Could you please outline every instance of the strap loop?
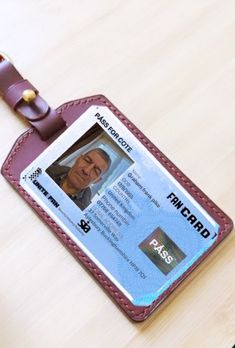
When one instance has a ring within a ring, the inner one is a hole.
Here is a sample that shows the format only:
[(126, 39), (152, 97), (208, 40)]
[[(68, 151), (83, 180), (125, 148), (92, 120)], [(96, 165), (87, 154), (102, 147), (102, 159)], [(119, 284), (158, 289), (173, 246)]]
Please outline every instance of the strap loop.
[(36, 89), (29, 81), (25, 80), (22, 80), (10, 86), (5, 93), (3, 97), (3, 98), (8, 105), (14, 109), (16, 109), (17, 105), (23, 98), (23, 94), (25, 90), (31, 90), (35, 92), (35, 94), (38, 94), (38, 91)]
[(27, 119), (33, 127), (35, 127), (44, 141), (66, 126), (66, 124), (62, 117), (54, 110), (50, 108), (46, 101), (40, 97), (38, 90), (27, 80), (24, 79), (11, 63), (6, 55), (0, 52), (0, 93), (7, 104), (16, 112)]

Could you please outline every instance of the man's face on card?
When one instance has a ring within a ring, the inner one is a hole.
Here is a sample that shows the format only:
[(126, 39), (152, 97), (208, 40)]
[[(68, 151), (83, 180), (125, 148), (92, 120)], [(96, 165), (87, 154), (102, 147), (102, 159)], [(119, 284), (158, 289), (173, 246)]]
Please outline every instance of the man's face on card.
[(92, 150), (85, 154), (78, 157), (75, 163), (68, 173), (67, 177), (70, 182), (78, 191), (84, 189), (94, 183), (96, 183), (101, 180), (102, 175), (108, 168), (108, 163), (99, 152), (100, 151)]

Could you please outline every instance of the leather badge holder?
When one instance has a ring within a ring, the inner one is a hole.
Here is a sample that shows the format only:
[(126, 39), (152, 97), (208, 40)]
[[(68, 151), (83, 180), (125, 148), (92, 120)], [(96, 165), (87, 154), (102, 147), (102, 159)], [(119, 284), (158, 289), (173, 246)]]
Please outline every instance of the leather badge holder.
[[(92, 274), (107, 292), (114, 299), (130, 318), (137, 321), (145, 320), (154, 309), (170, 295), (174, 290), (229, 233), (232, 229), (232, 220), (219, 208), (197, 187), (104, 96), (97, 95), (66, 103), (55, 110), (49, 118), (52, 121), (37, 128), (34, 124), (42, 121), (44, 117), (30, 116), (34, 125), (18, 138), (2, 167), (2, 174), (48, 225), (66, 247)], [(21, 95), (26, 86), (21, 83), (22, 87), (16, 101), (8, 90), (7, 100), (25, 115), (32, 112), (29, 105), (23, 104)], [(56, 124), (54, 131), (50, 131), (50, 122)], [(40, 100), (40, 109), (45, 108)], [(42, 128), (44, 136), (39, 135)]]

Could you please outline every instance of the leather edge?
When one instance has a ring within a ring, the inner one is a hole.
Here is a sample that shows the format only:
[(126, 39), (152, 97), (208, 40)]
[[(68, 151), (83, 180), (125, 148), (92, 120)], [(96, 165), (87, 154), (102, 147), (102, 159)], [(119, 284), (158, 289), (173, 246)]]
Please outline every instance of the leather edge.
[[(27, 193), (19, 184), (10, 171), (10, 167), (18, 148), (21, 147), (23, 142), (35, 131), (31, 128), (21, 135), (16, 141), (13, 147), (5, 161), (2, 167), (2, 174), (36, 211), (44, 221), (49, 224), (53, 231), (72, 253), (78, 259), (85, 265), (93, 275), (118, 303), (131, 319), (137, 321), (141, 321), (147, 318), (160, 303), (164, 301), (170, 294), (207, 256), (227, 235), (233, 229), (233, 221), (224, 213), (188, 178), (153, 144), (143, 134), (135, 125), (131, 122), (105, 97), (101, 95), (99, 95), (68, 102), (57, 108), (58, 113), (79, 103), (98, 100), (111, 109), (115, 114), (134, 134), (159, 161), (168, 169), (174, 170), (176, 179), (182, 184), (182, 180), (188, 192), (194, 196), (196, 192), (199, 198), (195, 199), (201, 203), (200, 199), (208, 203), (208, 209), (214, 209), (218, 216), (219, 223), (221, 227), (219, 233), (220, 237), (217, 242), (213, 244), (211, 248), (205, 253), (179, 278), (156, 300), (150, 306), (146, 307), (139, 313), (138, 311), (139, 307), (129, 304), (127, 299), (116, 291), (111, 290), (115, 288), (111, 281), (95, 266), (95, 269), (88, 266), (87, 262), (91, 263), (89, 259), (62, 230), (45, 212)], [(98, 275), (102, 273), (102, 278)], [(98, 273), (96, 274), (97, 269)]]

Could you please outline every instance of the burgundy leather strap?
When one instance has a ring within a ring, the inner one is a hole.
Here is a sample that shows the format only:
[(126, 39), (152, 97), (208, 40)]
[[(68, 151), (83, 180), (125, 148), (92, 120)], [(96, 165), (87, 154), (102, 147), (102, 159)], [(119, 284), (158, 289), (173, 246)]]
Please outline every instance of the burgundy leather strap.
[[(11, 63), (0, 54), (0, 94), (8, 105), (19, 114), (27, 119), (33, 127), (35, 127), (44, 141), (66, 126), (65, 122), (61, 116), (55, 110), (51, 109), (45, 100), (41, 98), (38, 91), (29, 81), (24, 79)], [(35, 93), (35, 99), (27, 103), (23, 98), (23, 94), (27, 89)]]

